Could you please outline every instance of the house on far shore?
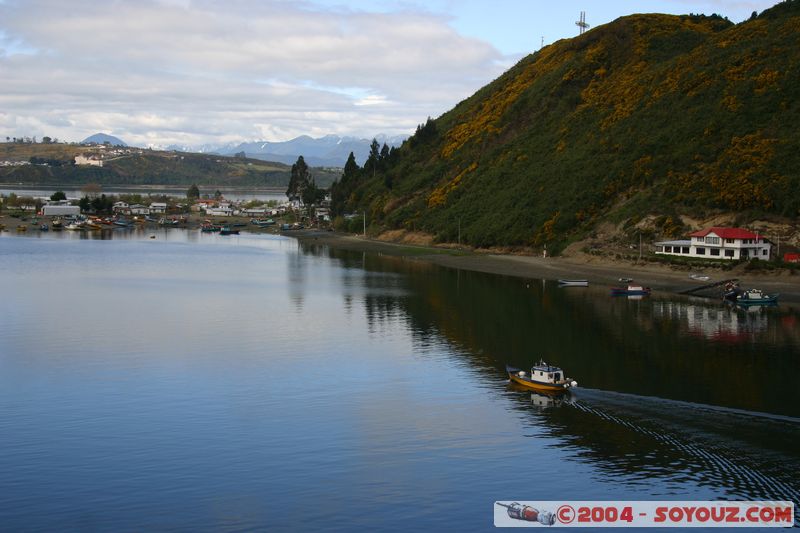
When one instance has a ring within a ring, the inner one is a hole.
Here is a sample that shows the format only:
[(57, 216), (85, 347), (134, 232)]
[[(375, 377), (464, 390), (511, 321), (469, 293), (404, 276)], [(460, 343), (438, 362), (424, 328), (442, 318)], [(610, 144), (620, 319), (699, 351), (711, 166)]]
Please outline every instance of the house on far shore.
[(91, 155), (79, 155), (75, 156), (74, 160), (76, 165), (86, 165), (102, 167), (103, 165), (103, 160), (100, 158), (90, 154)]
[(49, 204), (43, 206), (41, 212), (42, 216), (57, 216), (80, 215), (81, 211), (79, 206), (75, 206), (62, 204)]
[(656, 254), (682, 256), (698, 258), (737, 260), (754, 258), (758, 259), (769, 260), (772, 244), (762, 235), (738, 228), (713, 227), (689, 234), (690, 240), (661, 241), (655, 243)]
[(162, 202), (152, 202), (149, 207), (151, 214), (162, 214), (166, 213), (167, 208), (167, 204)]
[(150, 215), (150, 209), (143, 205), (138, 204), (134, 204), (129, 206), (129, 214), (134, 215)]

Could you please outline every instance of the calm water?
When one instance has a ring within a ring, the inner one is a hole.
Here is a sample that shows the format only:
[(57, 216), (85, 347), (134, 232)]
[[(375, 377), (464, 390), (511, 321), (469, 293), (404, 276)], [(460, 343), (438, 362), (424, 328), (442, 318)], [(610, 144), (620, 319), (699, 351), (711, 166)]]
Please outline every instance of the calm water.
[[(495, 500), (774, 499), (800, 500), (800, 387), (800, 326), (796, 312), (778, 308), (738, 311), (710, 301), (655, 296), (639, 300), (612, 298), (601, 287), (559, 289), (554, 283), (448, 270), (415, 260), (339, 251), (267, 235), (222, 236), (163, 229), (154, 235), (119, 231), (105, 241), (71, 232), (0, 237), (0, 530), (199, 531), (283, 530), (288, 531), (490, 531)], [(524, 367), (542, 356), (564, 367), (581, 385), (577, 393), (558, 401), (512, 388), (503, 373), (506, 362)]]

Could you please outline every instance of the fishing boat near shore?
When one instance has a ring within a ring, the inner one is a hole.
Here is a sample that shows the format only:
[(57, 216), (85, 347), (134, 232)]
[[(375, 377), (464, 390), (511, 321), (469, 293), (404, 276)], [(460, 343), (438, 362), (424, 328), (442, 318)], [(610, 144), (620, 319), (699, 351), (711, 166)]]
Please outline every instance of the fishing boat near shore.
[(564, 392), (571, 388), (577, 387), (577, 382), (571, 378), (566, 377), (564, 372), (560, 367), (554, 366), (540, 360), (538, 363), (532, 366), (529, 373), (520, 369), (506, 365), (506, 371), (509, 377), (512, 382), (527, 388), (535, 390), (555, 392)]
[(637, 285), (629, 285), (626, 287), (611, 287), (611, 296), (621, 296), (625, 295), (630, 296), (643, 296), (651, 294), (651, 289), (648, 287), (644, 287)]
[(572, 286), (573, 287), (584, 287), (588, 286), (588, 280), (582, 279), (558, 279), (559, 286), (568, 287)]
[(230, 226), (222, 226), (219, 230), (219, 234), (222, 235), (238, 235), (240, 231), (239, 229), (235, 229)]
[(759, 289), (749, 289), (738, 295), (735, 301), (737, 305), (764, 305), (777, 304), (779, 294), (766, 295)]

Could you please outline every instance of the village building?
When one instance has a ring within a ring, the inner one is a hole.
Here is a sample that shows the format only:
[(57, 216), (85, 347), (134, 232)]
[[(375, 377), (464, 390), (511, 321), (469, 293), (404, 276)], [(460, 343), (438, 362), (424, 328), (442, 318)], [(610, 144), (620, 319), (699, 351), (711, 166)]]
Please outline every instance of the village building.
[(698, 258), (735, 260), (746, 259), (758, 259), (769, 260), (772, 244), (762, 235), (738, 228), (713, 227), (689, 234), (690, 240), (659, 241), (655, 243), (656, 254)]
[(75, 155), (75, 165), (88, 165), (102, 167), (103, 165), (103, 160), (93, 155)]
[(138, 204), (134, 204), (129, 206), (129, 211), (131, 215), (150, 215), (150, 209), (143, 205)]
[(162, 214), (166, 213), (167, 208), (167, 204), (162, 202), (154, 202), (149, 205), (150, 213), (155, 214)]
[(115, 213), (126, 214), (130, 214), (130, 206), (128, 203), (121, 201), (113, 203), (112, 210)]
[(48, 205), (44, 205), (41, 210), (41, 214), (44, 216), (57, 216), (80, 215), (81, 211), (79, 206), (66, 205), (62, 204), (50, 204)]

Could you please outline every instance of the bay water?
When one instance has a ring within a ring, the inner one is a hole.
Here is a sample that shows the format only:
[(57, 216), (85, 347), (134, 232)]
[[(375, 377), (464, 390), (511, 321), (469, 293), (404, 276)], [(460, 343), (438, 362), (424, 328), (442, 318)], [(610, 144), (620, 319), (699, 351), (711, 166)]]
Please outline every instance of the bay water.
[[(790, 308), (736, 309), (708, 300), (656, 294), (642, 299), (611, 298), (606, 287), (561, 289), (552, 281), (504, 277), (442, 268), (418, 259), (338, 250), (314, 242), (269, 235), (224, 236), (173, 229), (138, 233), (120, 230), (103, 239), (72, 233), (0, 234), (0, 529), (11, 531), (354, 531), (484, 531), (492, 529), (495, 500), (800, 500), (800, 387), (800, 315)], [(580, 384), (575, 393), (554, 399), (509, 385), (505, 364), (526, 368), (541, 358), (564, 368)]]

